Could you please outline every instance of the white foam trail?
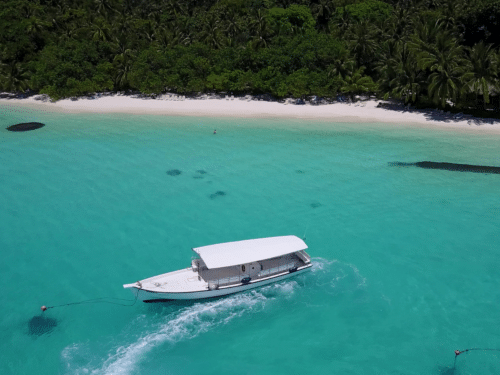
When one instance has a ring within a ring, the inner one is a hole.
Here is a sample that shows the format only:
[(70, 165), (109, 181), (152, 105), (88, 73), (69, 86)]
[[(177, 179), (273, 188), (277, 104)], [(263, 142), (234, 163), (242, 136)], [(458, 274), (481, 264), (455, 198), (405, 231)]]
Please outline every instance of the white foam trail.
[(319, 257), (313, 257), (312, 260), (312, 267), (311, 271), (314, 272), (323, 271), (327, 269), (328, 267), (337, 262), (337, 260), (330, 260), (332, 261)]
[[(356, 282), (358, 288), (362, 288), (366, 287), (367, 280), (360, 273), (357, 267), (352, 264), (348, 264), (336, 261), (337, 260), (328, 260), (320, 257), (316, 257), (311, 259), (313, 263), (312, 272), (316, 274), (314, 280), (315, 285), (324, 289), (326, 293), (331, 293), (341, 285), (348, 285), (350, 280)], [(343, 284), (340, 283), (345, 279)], [(352, 287), (350, 285), (348, 289)]]
[(366, 278), (361, 275), (357, 267), (352, 264), (347, 264), (348, 266), (352, 268), (355, 274), (359, 280), (358, 287), (365, 287), (366, 285)]
[[(276, 295), (291, 295), (298, 284), (294, 281), (287, 281), (282, 283), (266, 286), (259, 289), (231, 296), (215, 301), (197, 303), (191, 306), (182, 309), (167, 316), (167, 323), (162, 323), (152, 332), (140, 337), (134, 342), (128, 345), (119, 347), (114, 353), (110, 354), (108, 358), (99, 369), (90, 370), (82, 368), (76, 370), (77, 374), (112, 375), (123, 375), (132, 373), (137, 365), (146, 354), (154, 348), (166, 343), (174, 344), (181, 341), (191, 339), (202, 333), (221, 325), (224, 325), (250, 311), (259, 311), (263, 309), (267, 301), (274, 300)], [(78, 350), (78, 345), (73, 345), (66, 348), (61, 355), (67, 364), (71, 361), (72, 353)]]

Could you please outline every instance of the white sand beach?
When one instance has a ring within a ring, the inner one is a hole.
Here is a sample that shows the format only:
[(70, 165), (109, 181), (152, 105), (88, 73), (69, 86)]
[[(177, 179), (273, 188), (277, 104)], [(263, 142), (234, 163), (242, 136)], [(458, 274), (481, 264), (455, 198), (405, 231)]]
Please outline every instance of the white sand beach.
[[(68, 99), (52, 102), (42, 95), (37, 95), (22, 99), (16, 98), (3, 94), (0, 100), (0, 106), (26, 106), (47, 111), (75, 113), (120, 113), (183, 116), (237, 117), (252, 118), (289, 118), (327, 120), (332, 122), (381, 123), (409, 126), (428, 127), (455, 130), (471, 130), (490, 133), (500, 134), (500, 119), (492, 119), (477, 118), (467, 115), (448, 113), (436, 110), (423, 110), (409, 109), (399, 105), (374, 99), (362, 100), (354, 103), (310, 104), (292, 104), (292, 99), (282, 102), (259, 100), (252, 96), (222, 98), (205, 96), (196, 98), (191, 98), (173, 94), (165, 94), (154, 99), (131, 95), (112, 94), (108, 95), (100, 95), (90, 98)], [(379, 102), (385, 105), (379, 107)]]

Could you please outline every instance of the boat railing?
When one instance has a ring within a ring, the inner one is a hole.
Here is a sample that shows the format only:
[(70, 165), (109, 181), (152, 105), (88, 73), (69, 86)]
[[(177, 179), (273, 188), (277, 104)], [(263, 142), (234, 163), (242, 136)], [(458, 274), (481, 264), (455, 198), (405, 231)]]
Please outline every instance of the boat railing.
[[(236, 275), (228, 277), (217, 279), (208, 280), (208, 284), (211, 285), (224, 286), (241, 282), (245, 278), (252, 277), (248, 274), (239, 274), (241, 275)], [(275, 267), (265, 270), (260, 271), (256, 276), (259, 278), (267, 277), (275, 274), (284, 272), (294, 268), (297, 265), (293, 262), (286, 264)]]
[(309, 255), (303, 250), (296, 252), (296, 255), (305, 263), (310, 263), (311, 259)]

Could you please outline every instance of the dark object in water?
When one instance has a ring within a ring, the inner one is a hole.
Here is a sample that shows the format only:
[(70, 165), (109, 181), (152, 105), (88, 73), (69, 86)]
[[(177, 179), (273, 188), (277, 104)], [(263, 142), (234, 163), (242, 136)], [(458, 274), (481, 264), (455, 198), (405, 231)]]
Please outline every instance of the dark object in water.
[(317, 208), (321, 206), (321, 204), (316, 202), (312, 203), (309, 205), (313, 208)]
[(35, 316), (28, 321), (28, 326), (29, 334), (33, 336), (40, 336), (47, 333), (51, 332), (57, 325), (57, 320), (53, 318), (49, 318), (42, 315), (38, 315), (40, 316)]
[(225, 192), (221, 191), (217, 191), (217, 192), (210, 195), (210, 199), (214, 199), (220, 196), (225, 196), (226, 194)]
[(201, 176), (193, 176), (194, 179), (202, 179), (205, 177)]
[(397, 162), (389, 163), (390, 166), (400, 166), (404, 167), (411, 166), (416, 166), (420, 168), (429, 169), (433, 169), (453, 171), (464, 172), (483, 173), (487, 173), (500, 174), (500, 167), (490, 166), (485, 166), (465, 164), (461, 164), (444, 162), (440, 162), (422, 161), (423, 162), (409, 163), (401, 162)]
[(295, 266), (289, 269), (289, 273), (292, 273), (297, 271), (298, 270), (297, 266)]
[(17, 132), (21, 132), (33, 130), (38, 129), (44, 126), (45, 126), (45, 124), (37, 122), (31, 122), (27, 123), (21, 123), (13, 125), (10, 126), (6, 128), (9, 131)]
[(242, 284), (248, 284), (251, 280), (251, 278), (250, 277), (246, 277), (241, 280)]
[(166, 172), (166, 173), (171, 176), (177, 176), (181, 174), (182, 173), (181, 171), (176, 169), (173, 169)]
[(301, 174), (303, 174), (305, 172), (301, 170), (296, 170), (296, 173)]
[(488, 166), (473, 165), (465, 164), (461, 164), (442, 162), (436, 162), (424, 161), (415, 163), (417, 167), (428, 169), (436, 169), (454, 171), (464, 172), (483, 173), (491, 173), (500, 174), (500, 167)]
[(200, 174), (205, 174), (208, 173), (204, 170), (198, 170), (196, 171)]

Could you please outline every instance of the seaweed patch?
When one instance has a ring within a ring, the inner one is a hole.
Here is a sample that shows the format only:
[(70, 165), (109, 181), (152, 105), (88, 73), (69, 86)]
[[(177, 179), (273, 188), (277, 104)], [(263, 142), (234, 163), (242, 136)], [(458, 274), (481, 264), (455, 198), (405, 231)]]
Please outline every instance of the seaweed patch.
[(171, 176), (177, 176), (181, 174), (182, 172), (180, 170), (176, 169), (173, 169), (166, 172), (166, 173)]
[(35, 336), (40, 336), (47, 333), (51, 332), (57, 325), (57, 320), (53, 318), (49, 318), (44, 316), (38, 315), (40, 316), (35, 316), (28, 321), (28, 331), (30, 335)]
[(21, 123), (13, 125), (10, 126), (6, 128), (8, 131), (19, 132), (29, 131), (41, 128), (41, 127), (45, 126), (45, 124), (37, 122), (30, 122), (28, 123)]
[(210, 199), (214, 199), (218, 197), (224, 196), (227, 194), (223, 191), (217, 191), (217, 192), (210, 195)]

